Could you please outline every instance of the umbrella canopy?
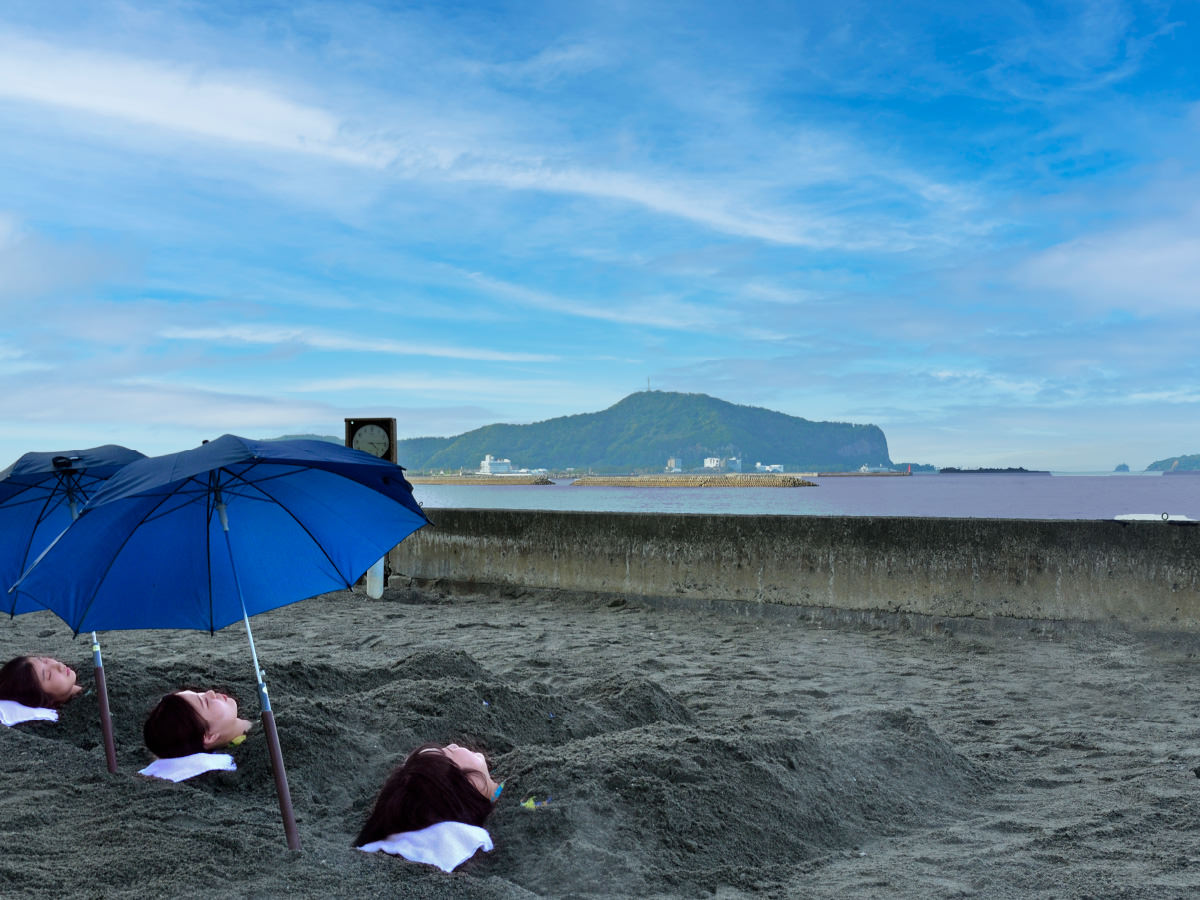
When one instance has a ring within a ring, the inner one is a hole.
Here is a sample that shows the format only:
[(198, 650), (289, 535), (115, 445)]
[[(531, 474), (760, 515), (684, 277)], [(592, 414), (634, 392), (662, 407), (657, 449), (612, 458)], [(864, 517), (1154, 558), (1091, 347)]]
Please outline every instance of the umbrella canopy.
[(26, 453), (0, 473), (0, 598), (0, 608), (12, 615), (43, 609), (30, 599), (7, 590), (37, 557), (72, 521), (77, 512), (105, 481), (127, 464), (146, 457), (139, 452), (117, 445), (104, 445), (83, 450)]
[(344, 446), (318, 441), (262, 442), (226, 435), (196, 449), (130, 463), (91, 498), (75, 522), (51, 544), (15, 587), (60, 616), (75, 630), (186, 628), (214, 631), (240, 619), (245, 622), (257, 680), (260, 704), (288, 846), (300, 847), (281, 750), (264, 676), (256, 655), (249, 616), (334, 589), (347, 588), (369, 567), (427, 520), (399, 466)]
[(162, 628), (220, 629), (243, 618), (321, 593), (351, 586), (369, 567), (427, 520), (399, 466), (345, 446), (319, 441), (257, 441), (226, 435), (195, 449), (133, 462), (114, 476), (89, 501), (76, 523), (59, 537), (15, 589), (60, 615), (74, 631)]

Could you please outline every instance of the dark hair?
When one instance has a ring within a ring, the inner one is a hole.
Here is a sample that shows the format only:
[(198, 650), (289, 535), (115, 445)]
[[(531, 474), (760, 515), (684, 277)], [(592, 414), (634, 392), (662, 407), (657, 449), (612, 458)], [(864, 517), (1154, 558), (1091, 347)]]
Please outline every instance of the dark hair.
[(31, 707), (53, 707), (60, 704), (45, 692), (40, 682), (31, 656), (19, 656), (7, 662), (0, 669), (0, 699), (9, 700)]
[(186, 756), (203, 751), (206, 723), (197, 710), (176, 691), (165, 695), (149, 713), (143, 727), (144, 742), (148, 749), (159, 758), (173, 758)]
[(417, 748), (390, 775), (379, 793), (373, 809), (354, 842), (354, 846), (361, 846), (384, 838), (391, 834), (418, 830), (443, 821), (452, 821), (481, 826), (493, 809), (493, 802), (484, 795), (463, 770), (441, 752), (441, 745), (430, 743)]

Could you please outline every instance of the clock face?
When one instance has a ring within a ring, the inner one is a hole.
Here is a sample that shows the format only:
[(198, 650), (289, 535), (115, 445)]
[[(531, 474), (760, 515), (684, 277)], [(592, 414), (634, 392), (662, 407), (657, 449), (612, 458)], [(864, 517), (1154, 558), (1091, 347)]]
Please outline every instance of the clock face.
[(375, 424), (366, 424), (357, 429), (353, 435), (351, 443), (352, 447), (382, 458), (386, 456), (390, 448), (390, 443), (387, 431)]

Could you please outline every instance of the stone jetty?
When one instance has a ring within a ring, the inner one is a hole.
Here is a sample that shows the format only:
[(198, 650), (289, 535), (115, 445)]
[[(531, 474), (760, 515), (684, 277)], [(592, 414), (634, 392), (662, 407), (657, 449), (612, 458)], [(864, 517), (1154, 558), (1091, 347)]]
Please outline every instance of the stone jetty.
[(816, 483), (795, 475), (750, 473), (707, 474), (616, 476), (582, 476), (571, 482), (572, 486), (639, 487), (816, 487)]

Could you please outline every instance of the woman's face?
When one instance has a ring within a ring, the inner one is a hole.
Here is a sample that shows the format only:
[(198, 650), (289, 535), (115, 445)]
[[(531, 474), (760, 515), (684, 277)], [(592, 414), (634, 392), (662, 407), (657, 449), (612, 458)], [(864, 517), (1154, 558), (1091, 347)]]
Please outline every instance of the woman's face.
[(44, 692), (57, 704), (65, 703), (81, 692), (82, 688), (76, 684), (76, 672), (59, 660), (49, 657), (32, 657), (30, 660), (39, 684)]
[(199, 692), (190, 690), (176, 692), (195, 709), (205, 723), (205, 742), (206, 748), (224, 745), (239, 733), (238, 704), (234, 698), (214, 690)]
[(489, 800), (493, 798), (498, 785), (491, 777), (484, 755), (452, 743), (442, 748), (441, 752), (463, 771), (475, 786)]

